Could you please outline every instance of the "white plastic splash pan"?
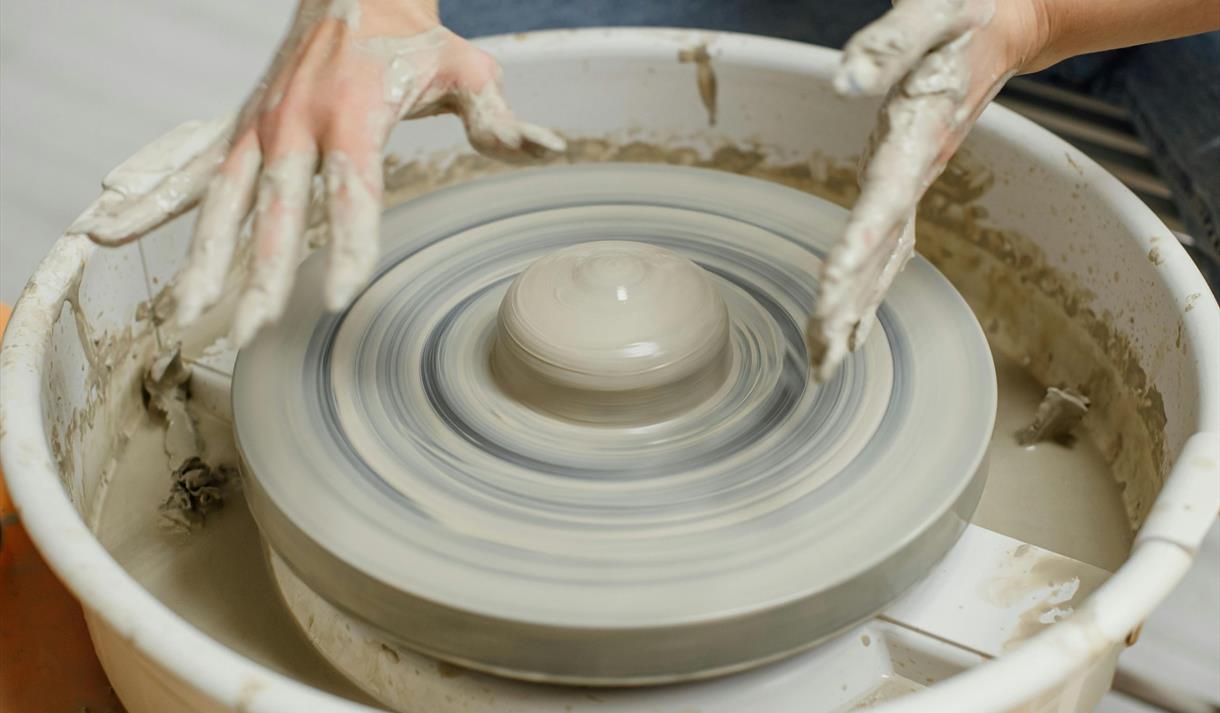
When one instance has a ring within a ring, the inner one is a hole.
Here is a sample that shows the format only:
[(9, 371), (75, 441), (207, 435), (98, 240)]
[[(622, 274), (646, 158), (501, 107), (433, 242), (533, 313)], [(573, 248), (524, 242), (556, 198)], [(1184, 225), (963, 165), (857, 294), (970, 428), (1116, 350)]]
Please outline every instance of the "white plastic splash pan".
[[(1116, 652), (1184, 574), (1220, 503), (1220, 316), (1204, 282), (1168, 229), (1122, 185), (1077, 150), (1010, 112), (992, 105), (967, 143), (964, 156), (926, 202), (919, 244), (972, 303), (994, 340), (1026, 355), (1029, 370), (1044, 384), (1087, 383), (1098, 395), (1090, 427), (1123, 486), (1128, 514), (1139, 531), (1129, 558), (1074, 614), (1000, 656), (948, 666), (925, 691), (884, 704), (884, 711), (1063, 711), (1087, 708), (1108, 682)], [(137, 584), (110, 556), (88, 528), (123, 426), (140, 408), (138, 377), (158, 342), (173, 339), (172, 325), (152, 326), (153, 300), (181, 265), (191, 226), (180, 219), (141, 243), (116, 250), (100, 250), (78, 235), (60, 239), (30, 282), (9, 325), (0, 366), (4, 386), (0, 451), (8, 483), (26, 527), (49, 563), (81, 601), (101, 660), (123, 700), (132, 711), (354, 711), (368, 709), (304, 685), (239, 656), (192, 627)], [(617, 158), (657, 158), (645, 145), (682, 145), (695, 149), (670, 161), (732, 145), (758, 152), (723, 154), (722, 168), (763, 158), (770, 165), (802, 165), (814, 155), (808, 179), (829, 197), (848, 200), (851, 167), (873, 121), (876, 104), (841, 100), (829, 88), (838, 53), (788, 42), (729, 34), (624, 29), (553, 32), (489, 39), (481, 43), (504, 64), (508, 95), (523, 116), (552, 124), (571, 137), (598, 137), (620, 147)], [(465, 147), (455, 120), (433, 119), (400, 128), (391, 148), (406, 161), (453, 155)], [(678, 62), (679, 51), (707, 43), (718, 83), (718, 122), (710, 127), (691, 65)], [(684, 705), (702, 708), (715, 700), (689, 700)]]

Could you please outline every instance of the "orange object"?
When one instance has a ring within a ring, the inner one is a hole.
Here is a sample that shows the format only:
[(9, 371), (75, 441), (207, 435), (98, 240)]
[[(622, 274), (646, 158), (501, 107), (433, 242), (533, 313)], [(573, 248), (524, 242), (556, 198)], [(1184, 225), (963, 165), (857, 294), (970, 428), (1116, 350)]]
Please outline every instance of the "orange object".
[[(118, 713), (123, 710), (94, 653), (79, 604), (45, 564), (23, 527), (0, 472), (0, 636), (0, 712), (13, 713)], [(9, 319), (10, 308), (0, 302), (0, 335)]]

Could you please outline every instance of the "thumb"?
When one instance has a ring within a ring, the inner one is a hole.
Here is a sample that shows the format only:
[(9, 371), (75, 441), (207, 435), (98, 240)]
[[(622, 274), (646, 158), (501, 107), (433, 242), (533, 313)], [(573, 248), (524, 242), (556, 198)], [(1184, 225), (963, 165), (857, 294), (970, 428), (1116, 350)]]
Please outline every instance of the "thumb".
[(518, 120), (508, 106), (497, 81), (492, 80), (485, 83), (481, 90), (475, 91), (460, 88), (454, 91), (457, 111), (464, 123), (469, 141), (476, 150), (486, 155), (503, 160), (524, 160), (543, 157), (566, 150), (566, 142), (554, 132), (543, 127)]

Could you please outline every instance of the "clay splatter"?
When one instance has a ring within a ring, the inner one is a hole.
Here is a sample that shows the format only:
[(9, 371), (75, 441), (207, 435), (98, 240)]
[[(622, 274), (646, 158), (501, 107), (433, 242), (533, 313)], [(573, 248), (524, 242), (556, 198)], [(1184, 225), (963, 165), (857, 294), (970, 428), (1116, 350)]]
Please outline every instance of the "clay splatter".
[(1070, 445), (1074, 440), (1073, 431), (1088, 411), (1090, 399), (1072, 388), (1062, 389), (1050, 387), (1038, 408), (1032, 422), (1016, 436), (1022, 446), (1030, 446), (1049, 439), (1064, 445)]
[(204, 524), (208, 514), (223, 507), (227, 487), (234, 478), (235, 472), (227, 466), (212, 467), (203, 462), (197, 455), (189, 458), (171, 474), (170, 492), (161, 508), (163, 524), (172, 529), (188, 532)]
[(706, 43), (699, 45), (692, 49), (679, 51), (678, 60), (683, 63), (694, 63), (696, 67), (697, 86), (701, 100), (707, 112), (709, 125), (715, 127), (717, 120), (717, 80), (711, 65), (711, 59)]

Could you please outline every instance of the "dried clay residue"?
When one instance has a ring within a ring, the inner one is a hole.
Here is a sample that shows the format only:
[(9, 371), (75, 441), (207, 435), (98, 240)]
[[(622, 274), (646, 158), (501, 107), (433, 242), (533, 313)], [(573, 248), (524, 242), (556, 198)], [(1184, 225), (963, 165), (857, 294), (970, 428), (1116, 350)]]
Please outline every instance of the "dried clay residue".
[(219, 509), (223, 504), (228, 486), (235, 481), (233, 469), (223, 465), (209, 465), (198, 455), (203, 449), (195, 419), (188, 409), (191, 370), (182, 359), (180, 347), (175, 346), (156, 357), (145, 374), (143, 384), (146, 405), (151, 415), (163, 422), (165, 429), (163, 444), (169, 463), (175, 467), (170, 476), (169, 493), (160, 507), (162, 524), (171, 529), (188, 532), (205, 524), (207, 514)]
[(1011, 554), (1010, 569), (986, 584), (982, 592), (983, 596), (997, 606), (1008, 608), (1024, 606), (1003, 645), (1008, 651), (1051, 625), (1072, 615), (1077, 604), (1093, 592), (1102, 582), (1105, 576), (1098, 570), (1087, 567), (1075, 561), (1051, 554), (1038, 555), (1029, 545), (1019, 545)]
[(198, 433), (192, 418), (188, 412), (186, 403), (189, 396), (190, 370), (182, 358), (180, 348), (175, 346), (156, 357), (144, 375), (143, 385), (145, 401), (149, 410), (164, 422), (166, 427), (165, 440), (165, 451), (171, 463), (179, 465), (200, 451)]
[(1039, 406), (1031, 423), (1017, 434), (1018, 442), (1025, 447), (1046, 441), (1053, 441), (1069, 447), (1075, 440), (1074, 431), (1088, 411), (1089, 399), (1078, 391), (1070, 388), (1062, 389), (1050, 387)]
[(708, 51), (707, 44), (703, 43), (693, 48), (679, 51), (678, 60), (683, 63), (694, 63), (696, 67), (696, 82), (700, 98), (707, 112), (709, 126), (715, 126), (717, 121), (717, 80), (711, 64), (711, 57)]
[[(97, 502), (96, 496), (105, 480), (112, 474), (107, 462), (109, 455), (122, 447), (125, 437), (125, 426), (136, 410), (121, 394), (127, 393), (139, 379), (141, 359), (146, 355), (148, 323), (138, 318), (117, 330), (103, 332), (90, 322), (80, 296), (82, 284), (88, 275), (83, 267), (78, 267), (61, 304), (54, 306), (54, 328), (75, 331), (81, 352), (74, 354), (68, 340), (51, 339), (46, 372), (46, 393), (59, 407), (48, 410), (50, 445), (62, 483), (70, 499), (89, 522), (94, 518), (90, 510)], [(52, 254), (72, 251), (69, 241), (87, 242), (87, 237), (66, 237)], [(120, 407), (99, 420), (103, 409), (115, 402)], [(26, 287), (25, 294), (37, 289), (36, 275)], [(102, 473), (99, 478), (85, 476), (89, 471)], [(30, 309), (28, 301), (23, 301), (24, 309)]]
[(210, 467), (199, 456), (192, 456), (182, 463), (171, 475), (170, 491), (165, 502), (161, 505), (162, 523), (173, 530), (190, 531), (206, 523), (206, 515), (223, 507), (227, 489), (237, 473), (227, 466)]

